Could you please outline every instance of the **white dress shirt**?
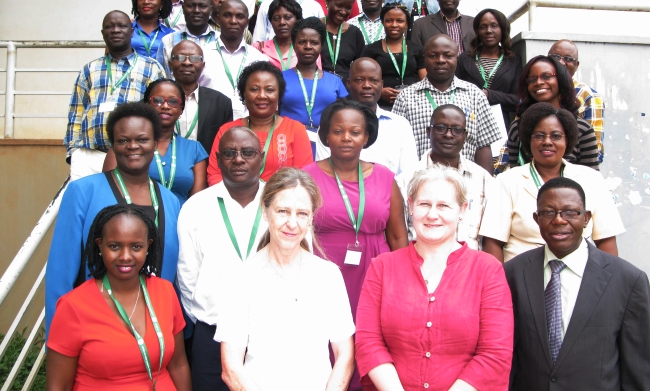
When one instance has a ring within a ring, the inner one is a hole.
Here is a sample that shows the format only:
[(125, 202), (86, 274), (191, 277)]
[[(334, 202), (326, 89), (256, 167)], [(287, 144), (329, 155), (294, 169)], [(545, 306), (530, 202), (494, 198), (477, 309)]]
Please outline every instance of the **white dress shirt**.
[[(193, 122), (195, 117), (198, 113), (199, 90), (197, 86), (197, 89), (191, 93), (186, 97), (185, 103), (185, 107), (181, 115), (178, 120), (179, 127), (181, 136), (185, 137)], [(191, 134), (185, 138), (192, 140), (197, 140), (198, 128), (198, 119)]]
[(573, 312), (580, 288), (583, 275), (588, 259), (588, 246), (586, 240), (583, 238), (581, 245), (573, 252), (561, 259), (554, 255), (545, 244), (544, 275), (544, 287), (545, 289), (552, 276), (552, 271), (548, 261), (555, 260), (560, 260), (567, 266), (560, 273), (562, 317), (562, 338), (565, 335)]
[[(183, 1), (181, 0), (176, 3), (172, 5), (172, 9), (171, 13), (168, 18), (165, 19), (165, 24), (176, 31), (184, 31), (186, 24), (185, 18), (182, 9)], [(173, 24), (176, 19), (176, 23), (174, 26)]]
[[(183, 306), (193, 322), (198, 320), (211, 325), (216, 325), (226, 302), (232, 299), (233, 289), (232, 282), (243, 262), (239, 257), (231, 241), (218, 204), (218, 196), (223, 199), (242, 256), (246, 261), (246, 253), (251, 233), (260, 203), (260, 199), (265, 183), (260, 181), (259, 189), (254, 200), (244, 207), (232, 199), (223, 182), (208, 188), (192, 196), (183, 206), (179, 215), (177, 228), (179, 244), (178, 273), (177, 277)], [(262, 217), (250, 256), (256, 253), (258, 242), (269, 226)]]
[[(376, 113), (379, 123), (378, 137), (375, 142), (369, 147), (361, 151), (360, 159), (367, 162), (376, 163), (380, 164), (388, 168), (397, 175), (403, 172), (413, 172), (418, 163), (415, 140), (411, 126), (407, 120), (403, 117), (385, 110), (377, 106)], [(318, 137), (316, 143), (316, 160), (320, 160), (328, 158), (331, 153), (329, 148), (324, 146)]]
[[(231, 99), (233, 111), (233, 120), (248, 116), (248, 111), (241, 100), (237, 88), (237, 82), (240, 68), (242, 69), (254, 62), (261, 61), (271, 61), (268, 57), (250, 45), (246, 44), (243, 38), (236, 50), (230, 53), (219, 37), (216, 44), (211, 46), (210, 49), (204, 49), (204, 55), (207, 69), (208, 60), (210, 62), (212, 69), (209, 76), (206, 77), (205, 84), (201, 83), (202, 86), (214, 89), (222, 93)], [(233, 79), (235, 86), (234, 89), (225, 71), (224, 62), (226, 63)], [(216, 46), (218, 44), (221, 50), (221, 55)], [(242, 68), (242, 62), (245, 56), (245, 61)]]
[[(263, 42), (273, 38), (275, 33), (269, 20), (268, 15), (269, 6), (273, 0), (264, 0), (259, 7), (253, 37), (253, 42)], [(311, 16), (322, 18), (324, 15), (322, 8), (319, 3), (314, 0), (296, 0), (301, 6), (303, 19)]]
[(332, 367), (329, 358), (329, 342), (338, 342), (352, 336), (355, 331), (349, 300), (341, 272), (336, 264), (322, 259), (303, 250), (297, 272), (293, 271), (285, 276), (278, 266), (270, 263), (266, 248), (253, 257), (241, 268), (236, 290), (231, 293), (229, 304), (215, 333), (215, 340), (226, 342), (235, 346), (247, 348), (244, 363), (244, 368), (251, 381), (263, 391), (286, 391), (325, 390)]

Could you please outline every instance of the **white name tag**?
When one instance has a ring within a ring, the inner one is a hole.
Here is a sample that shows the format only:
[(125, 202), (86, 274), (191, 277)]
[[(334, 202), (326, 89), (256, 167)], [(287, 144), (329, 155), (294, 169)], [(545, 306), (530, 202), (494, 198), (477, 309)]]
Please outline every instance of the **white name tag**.
[(109, 102), (105, 102), (101, 103), (99, 107), (99, 111), (100, 113), (107, 112), (112, 112), (116, 107), (116, 102), (111, 101)]
[(352, 244), (348, 244), (344, 264), (357, 266), (360, 265), (362, 252), (363, 250), (363, 246), (359, 245)]

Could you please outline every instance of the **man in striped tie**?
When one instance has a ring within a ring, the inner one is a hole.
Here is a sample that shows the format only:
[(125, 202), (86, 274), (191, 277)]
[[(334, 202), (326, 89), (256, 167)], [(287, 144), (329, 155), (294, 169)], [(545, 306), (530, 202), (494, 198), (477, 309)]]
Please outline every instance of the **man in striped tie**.
[(533, 216), (546, 243), (542, 247), (522, 253), (504, 265), (513, 298), (515, 321), (515, 341), (510, 390), (543, 391), (556, 390), (569, 391), (590, 390), (650, 390), (650, 298), (648, 278), (645, 273), (626, 261), (598, 250), (592, 243), (582, 236), (583, 230), (590, 222), (591, 212), (585, 209), (585, 194), (581, 186), (570, 178), (561, 177), (550, 180), (540, 188), (537, 197), (537, 210)]

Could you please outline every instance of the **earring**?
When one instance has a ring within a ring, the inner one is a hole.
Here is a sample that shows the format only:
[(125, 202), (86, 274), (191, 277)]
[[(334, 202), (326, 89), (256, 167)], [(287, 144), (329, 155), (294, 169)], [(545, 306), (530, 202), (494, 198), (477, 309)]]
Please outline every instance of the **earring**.
[(100, 251), (99, 254), (100, 258), (102, 255)]
[(148, 252), (145, 254), (148, 255)]

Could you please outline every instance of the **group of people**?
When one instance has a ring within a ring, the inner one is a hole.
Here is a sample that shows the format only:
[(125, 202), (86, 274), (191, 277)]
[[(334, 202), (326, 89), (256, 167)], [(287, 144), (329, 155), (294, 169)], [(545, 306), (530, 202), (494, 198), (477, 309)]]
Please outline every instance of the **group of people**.
[[(84, 66), (75, 82), (65, 140), (72, 181), (64, 194), (54, 232), (46, 270), (47, 389), (222, 390), (649, 390), (650, 381), (650, 289), (646, 274), (618, 256), (616, 236), (626, 231), (599, 169), (603, 156), (603, 100), (591, 87), (574, 80), (579, 63), (576, 44), (563, 39), (525, 65), (512, 48), (508, 19), (498, 10), (486, 9), (471, 17), (458, 12), (459, 0), (389, 1), (361, 0), (362, 13), (352, 18), (355, 0), (290, 0), (265, 0), (257, 5), (239, 0), (133, 0), (133, 20), (120, 10), (106, 14), (101, 28), (108, 53)], [(246, 28), (256, 8), (258, 17), (254, 32)], [(497, 157), (492, 147), (504, 143)]]

